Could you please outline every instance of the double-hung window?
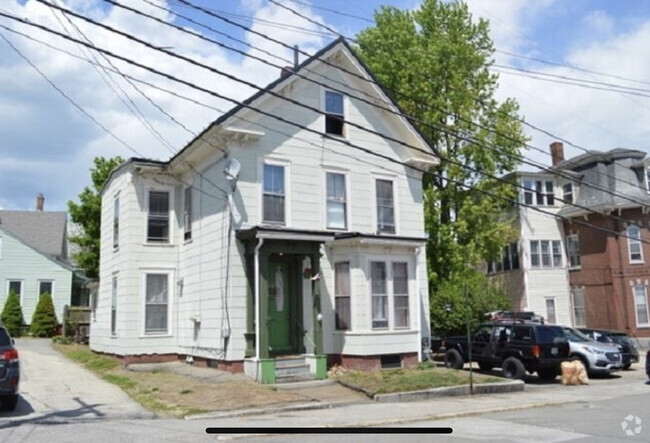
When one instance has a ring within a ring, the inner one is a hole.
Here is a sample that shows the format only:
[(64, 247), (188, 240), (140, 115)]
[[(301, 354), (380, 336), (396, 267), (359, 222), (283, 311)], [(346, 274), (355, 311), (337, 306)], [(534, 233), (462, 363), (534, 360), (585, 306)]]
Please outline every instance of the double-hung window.
[(170, 194), (166, 191), (152, 191), (149, 192), (149, 209), (148, 214), (147, 237), (147, 242), (168, 243), (170, 239)]
[(22, 305), (22, 281), (20, 280), (9, 280), (8, 283), (8, 288), (7, 295), (9, 295), (9, 293), (14, 292), (18, 297)]
[(528, 180), (524, 180), (523, 182), (524, 194), (524, 203), (528, 205), (533, 205), (533, 203), (534, 183), (532, 181)]
[(325, 91), (325, 133), (330, 135), (343, 136), (344, 134), (344, 98), (342, 94), (331, 91)]
[(546, 298), (545, 302), (546, 306), (546, 318), (547, 322), (551, 324), (555, 324), (557, 323), (556, 314), (555, 302), (555, 298)]
[(44, 294), (47, 293), (53, 296), (53, 281), (49, 280), (39, 280), (38, 283), (38, 293), (39, 297)]
[(144, 321), (145, 325), (145, 334), (164, 334), (168, 333), (169, 319), (169, 273), (147, 273), (145, 276), (145, 317)]
[(572, 291), (572, 302), (573, 308), (574, 326), (579, 327), (584, 327), (586, 324), (585, 308), (584, 295), (584, 290), (580, 288), (574, 288)]
[(555, 182), (550, 180), (546, 181), (523, 180), (523, 189), (524, 203), (528, 205), (547, 206), (553, 206), (555, 203)]
[(572, 204), (573, 202), (573, 186), (571, 183), (567, 183), (563, 185), (563, 198), (564, 204)]
[(119, 220), (120, 202), (119, 195), (114, 198), (113, 213), (113, 248), (118, 250), (119, 244)]
[(341, 262), (335, 264), (335, 325), (337, 330), (349, 330), (351, 326), (350, 321), (351, 317), (350, 312), (350, 262)]
[(371, 261), (370, 265), (371, 281), (372, 329), (408, 328), (410, 323), (408, 266), (406, 262), (394, 262), (390, 263), (379, 261)]
[(580, 259), (580, 248), (579, 239), (577, 235), (568, 235), (567, 238), (567, 246), (569, 262), (569, 268), (580, 268), (581, 264)]
[(286, 224), (285, 209), (285, 167), (281, 165), (271, 164), (265, 163), (263, 169), (263, 222), (278, 224)]
[(641, 245), (640, 228), (635, 225), (630, 225), (627, 229), (629, 256), (630, 262), (635, 263), (643, 262), (642, 243)]
[(545, 268), (562, 267), (562, 259), (561, 242), (558, 240), (548, 241), (550, 240), (531, 240), (530, 243), (531, 267), (536, 268)]
[(386, 233), (393, 234), (396, 232), (395, 215), (395, 207), (393, 181), (384, 179), (376, 179), (376, 196), (377, 218), (377, 229), (378, 233)]
[(117, 308), (118, 286), (118, 277), (113, 275), (112, 279), (111, 302), (111, 335), (116, 335), (117, 327)]
[(184, 234), (184, 240), (187, 241), (192, 239), (192, 187), (187, 187), (184, 191), (184, 208), (183, 212)]
[(637, 326), (647, 326), (650, 324), (649, 311), (648, 313), (647, 291), (645, 285), (636, 285), (634, 288), (634, 298), (636, 314)]
[(346, 178), (344, 174), (340, 173), (326, 172), (326, 224), (327, 228), (336, 229), (347, 229), (347, 203)]

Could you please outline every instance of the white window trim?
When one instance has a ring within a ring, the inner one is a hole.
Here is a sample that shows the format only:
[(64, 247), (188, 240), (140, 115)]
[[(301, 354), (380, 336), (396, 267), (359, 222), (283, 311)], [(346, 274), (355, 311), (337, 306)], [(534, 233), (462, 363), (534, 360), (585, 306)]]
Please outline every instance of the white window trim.
[[(351, 205), (350, 172), (348, 169), (342, 169), (330, 166), (323, 166), (322, 181), (322, 191), (323, 189), (322, 200), (323, 204), (322, 211), (323, 226), (324, 230), (339, 232), (351, 232)], [(346, 228), (342, 229), (338, 228), (332, 228), (327, 226), (327, 173), (331, 173), (344, 175), (346, 191)]]
[[(353, 274), (353, 262), (351, 258), (347, 256), (336, 256), (335, 260), (333, 260), (332, 273), (332, 292), (334, 299), (334, 324), (332, 330), (339, 333), (347, 333), (353, 331), (354, 319), (354, 315), (353, 302), (354, 298), (353, 291), (354, 293)], [(349, 290), (350, 307), (349, 305), (350, 317), (349, 324), (347, 330), (339, 329), (336, 328), (336, 306), (335, 302), (337, 297), (336, 292), (336, 264), (340, 263), (348, 263), (349, 267), (349, 281), (350, 285)]]
[[(580, 250), (580, 243), (578, 234), (570, 234), (566, 236), (566, 246), (567, 266), (569, 270), (577, 270), (581, 269), (582, 260)], [(578, 256), (580, 264), (576, 266), (571, 265), (571, 255), (570, 241), (576, 238), (578, 246)]]
[[(643, 244), (641, 240), (641, 235), (642, 231), (641, 227), (635, 225), (631, 225), (626, 228), (627, 241), (628, 251), (628, 259), (631, 264), (644, 264)], [(641, 257), (639, 260), (632, 259), (631, 244), (632, 241), (639, 242), (639, 249)], [(637, 227), (639, 234), (639, 240), (632, 240), (630, 235), (629, 230), (632, 227)]]
[[(574, 327), (578, 328), (579, 327), (586, 327), (586, 311), (585, 294), (585, 290), (581, 288), (570, 288), (571, 311), (572, 319)], [(582, 308), (585, 320), (584, 324), (578, 324), (576, 320), (575, 311), (575, 291), (582, 291), (582, 298), (583, 304)]]
[(38, 303), (39, 298), (41, 294), (40, 291), (40, 286), (42, 282), (50, 282), (52, 287), (51, 294), (50, 294), (54, 302), (54, 296), (56, 288), (55, 287), (55, 280), (53, 279), (38, 279), (37, 281), (36, 290), (37, 294), (36, 295), (36, 302)]
[[(368, 320), (367, 327), (369, 332), (390, 332), (415, 331), (416, 312), (415, 308), (416, 290), (414, 256), (405, 254), (403, 255), (370, 255), (366, 257), (366, 274), (368, 309)], [(371, 262), (382, 262), (386, 264), (386, 282), (388, 302), (388, 313), (387, 317), (388, 323), (388, 327), (384, 328), (373, 328), (372, 323), (373, 319), (372, 314), (372, 273)], [(393, 263), (406, 263), (408, 276), (409, 318), (409, 324), (405, 327), (395, 327), (394, 308), (393, 271)]]
[[(119, 250), (120, 236), (120, 216), (122, 211), (121, 207), (122, 203), (120, 199), (120, 192), (117, 192), (113, 198), (113, 209), (112, 224), (111, 222), (112, 228), (112, 244), (114, 252)], [(117, 233), (117, 246), (115, 240), (115, 207), (116, 201), (118, 206), (117, 217), (118, 226)]]
[[(545, 270), (562, 269), (564, 266), (564, 257), (566, 253), (563, 243), (565, 243), (560, 239), (528, 239), (526, 247), (528, 252), (527, 256), (528, 269), (537, 270)], [(551, 262), (551, 266), (543, 266), (543, 255), (541, 242), (545, 241), (549, 242), (549, 253)], [(538, 242), (539, 265), (533, 267), (532, 260), (532, 248), (531, 246), (532, 242)], [(553, 242), (559, 242), (561, 264), (555, 264), (553, 251)]]
[[(258, 162), (258, 176), (259, 180), (258, 187), (258, 219), (260, 225), (266, 225), (283, 226), (288, 228), (292, 226), (291, 219), (292, 210), (291, 207), (291, 162), (288, 160), (272, 157), (265, 158), (261, 158)], [(285, 223), (283, 224), (268, 222), (264, 221), (263, 207), (264, 179), (264, 166), (265, 164), (277, 166), (283, 166), (285, 169), (284, 179), (285, 183)]]
[[(114, 272), (111, 277), (111, 294), (110, 313), (111, 317), (109, 326), (110, 332), (110, 337), (117, 337), (117, 323), (118, 317), (117, 313), (119, 302), (118, 304), (119, 294), (119, 276), (117, 272)], [(115, 313), (116, 318), (115, 331), (113, 331), (112, 326), (113, 297), (113, 288), (114, 282), (116, 282), (115, 295), (115, 309), (116, 315)]]
[(558, 324), (558, 316), (556, 298), (555, 296), (551, 296), (549, 297), (545, 297), (544, 300), (544, 310), (546, 315), (546, 319), (548, 322), (548, 307), (547, 303), (549, 300), (553, 302), (553, 308), (555, 319), (554, 323), (551, 324)]
[[(400, 233), (400, 220), (399, 213), (400, 215), (399, 207), (399, 189), (397, 176), (392, 174), (385, 174), (372, 172), (371, 177), (372, 181), (371, 188), (373, 215), (373, 221), (372, 230), (379, 235), (394, 236), (398, 236)], [(395, 231), (394, 233), (378, 233), (378, 216), (376, 182), (377, 179), (381, 180), (392, 181), (393, 185), (393, 201), (394, 209)]]
[(10, 282), (19, 282), (21, 287), (20, 292), (19, 298), (21, 306), (24, 310), (23, 296), (24, 298), (24, 287), (25, 287), (23, 279), (17, 279), (7, 278), (6, 281), (5, 301), (6, 303), (6, 298), (8, 297), (10, 289)]
[[(145, 213), (144, 222), (144, 232), (143, 241), (145, 245), (160, 246), (165, 247), (174, 245), (175, 230), (176, 228), (174, 223), (175, 217), (175, 211), (174, 188), (171, 186), (165, 186), (161, 185), (159, 186), (151, 186), (145, 187), (145, 196), (144, 215)], [(156, 192), (168, 192), (169, 196), (169, 237), (167, 242), (156, 242), (148, 241), (148, 228), (149, 200), (151, 191)]]
[[(632, 286), (633, 298), (634, 304), (635, 320), (637, 327), (650, 327), (650, 308), (648, 304), (647, 286), (642, 284), (637, 284)], [(646, 314), (649, 320), (649, 323), (639, 323), (638, 314), (636, 295), (636, 290), (637, 286), (643, 288), (645, 298), (646, 306)]]
[[(348, 123), (349, 109), (348, 96), (345, 94), (325, 87), (321, 87), (320, 100), (320, 109), (323, 113), (320, 117), (320, 126), (323, 132), (323, 138), (333, 137), (345, 140), (349, 140), (349, 127)], [(330, 134), (325, 132), (326, 116), (326, 91), (342, 95), (343, 99), (343, 119), (344, 119), (342, 135)]]
[[(175, 269), (166, 267), (157, 267), (155, 268), (140, 268), (141, 278), (140, 300), (141, 308), (140, 323), (141, 321), (140, 334), (140, 338), (149, 338), (172, 337), (173, 311), (175, 280)], [(146, 278), (147, 274), (166, 274), (168, 277), (168, 306), (167, 329), (166, 333), (146, 333)]]

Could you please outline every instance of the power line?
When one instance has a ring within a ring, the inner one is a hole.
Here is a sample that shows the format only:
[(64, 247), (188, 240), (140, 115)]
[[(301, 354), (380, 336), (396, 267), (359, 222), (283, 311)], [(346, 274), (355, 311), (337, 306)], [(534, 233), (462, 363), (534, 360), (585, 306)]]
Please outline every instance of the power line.
[[(11, 49), (27, 63), (54, 89), (65, 99), (100, 128), (126, 148), (135, 153), (139, 158), (144, 156), (107, 128), (76, 102), (60, 88), (24, 54), (6, 38), (4, 34), (0, 32), (0, 36)], [(1, 12), (0, 15), (5, 16)]]
[[(144, 65), (135, 61), (101, 48), (94, 47), (95, 50), (101, 51), (110, 56), (146, 70), (209, 94), (238, 104), (241, 108), (246, 108), (258, 113), (299, 128), (305, 131), (317, 134), (368, 154), (385, 160), (420, 172), (424, 174), (429, 174), (468, 189), (474, 189), (479, 192), (516, 205), (529, 208), (537, 212), (549, 215), (555, 218), (587, 227), (621, 237), (632, 238), (626, 234), (621, 233), (576, 219), (572, 219), (546, 211), (535, 206), (495, 194), (479, 187), (469, 185), (433, 172), (422, 169), (364, 147), (356, 145), (350, 142), (313, 129), (271, 113), (258, 109), (246, 102), (240, 102), (178, 78), (172, 75)], [(0, 13), (0, 15), (15, 21), (38, 28), (72, 41), (79, 41), (42, 25), (27, 21), (11, 15)], [(513, 183), (498, 177), (491, 176), (483, 172), (475, 171), (491, 178), (512, 185)], [(89, 47), (89, 43), (80, 42)], [(601, 217), (607, 215), (598, 213)]]
[[(270, 95), (319, 114), (326, 115), (326, 113), (320, 109), (307, 105), (296, 100), (277, 93), (272, 90), (262, 88), (252, 83), (237, 77), (201, 63), (163, 48), (158, 47), (129, 34), (104, 24), (95, 21), (87, 17), (57, 6), (54, 7), (66, 13), (86, 21), (99, 27), (103, 28), (141, 44), (147, 47), (187, 62), (223, 76), (230, 79), (267, 93)], [(342, 120), (348, 125), (402, 145), (406, 147), (423, 153), (427, 156), (432, 154), (425, 150), (414, 146), (407, 143), (402, 140), (392, 137), (348, 120)], [(493, 178), (499, 180), (499, 178), (473, 167), (444, 157), (440, 153), (436, 153), (441, 159), (477, 174), (482, 174)], [(598, 213), (598, 212), (571, 202), (564, 202), (589, 212)], [(453, 135), (461, 140), (481, 146), (480, 144), (468, 138), (453, 134)], [(626, 196), (618, 194), (618, 196), (638, 204), (644, 205), (644, 203)], [(540, 167), (531, 162), (527, 162), (518, 155), (517, 160)], [(551, 173), (562, 175), (547, 168), (541, 167)], [(601, 191), (611, 193), (608, 189), (596, 187)], [(40, 3), (49, 4), (44, 0), (36, 0)], [(518, 184), (517, 187), (524, 190), (523, 186)], [(595, 187), (595, 186), (589, 183), (588, 187)]]
[[(199, 34), (174, 25), (156, 17), (151, 16), (119, 3), (113, 0), (105, 0), (111, 4), (156, 21), (162, 24), (194, 36), (201, 39), (241, 54), (277, 68), (281, 68), (281, 66), (275, 65), (268, 61), (228, 46)], [(396, 111), (387, 107), (378, 105), (373, 101), (364, 99), (360, 97), (352, 95), (352, 97), (370, 105), (408, 119), (452, 135), (464, 141), (481, 146), (480, 144), (469, 138), (460, 136), (444, 127), (430, 124), (419, 120), (407, 115), (400, 111)], [(573, 181), (573, 177), (568, 176), (563, 172), (550, 169), (544, 165), (528, 160), (524, 156), (510, 154), (506, 152), (508, 156), (524, 163), (538, 168), (547, 172)], [(332, 88), (330, 86), (304, 76), (298, 72), (293, 74), (314, 83), (337, 91), (345, 94), (346, 92)], [(594, 188), (600, 191), (614, 195), (609, 189), (586, 183), (585, 186)], [(625, 199), (643, 205), (644, 203), (623, 195), (615, 195)], [(474, 122), (468, 122), (486, 130), (495, 131)], [(497, 134), (508, 138), (513, 141), (519, 142), (506, 134)], [(360, 91), (357, 89), (351, 88), (347, 85), (351, 90)], [(525, 145), (536, 149), (540, 149), (529, 145)], [(320, 109), (318, 112), (323, 113)], [(491, 146), (496, 149), (495, 145)]]
[(326, 30), (335, 36), (340, 36), (340, 33), (329, 26), (321, 23), (299, 12), (280, 3), (275, 0), (266, 0), (280, 8), (284, 9), (301, 18)]
[(297, 0), (288, 0), (294, 3), (331, 13), (341, 16), (352, 18), (369, 23), (374, 23), (374, 21), (365, 17), (344, 12), (325, 7), (320, 6)]

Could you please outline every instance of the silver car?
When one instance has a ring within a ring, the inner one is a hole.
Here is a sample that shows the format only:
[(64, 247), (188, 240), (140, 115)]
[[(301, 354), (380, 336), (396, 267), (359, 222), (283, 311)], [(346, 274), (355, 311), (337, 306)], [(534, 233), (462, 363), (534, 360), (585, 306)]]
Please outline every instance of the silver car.
[(589, 374), (608, 374), (614, 371), (621, 370), (623, 365), (622, 360), (622, 355), (620, 346), (608, 343), (603, 343), (593, 340), (577, 330), (569, 327), (563, 327), (564, 333), (570, 344), (570, 357), (580, 359), (584, 365)]

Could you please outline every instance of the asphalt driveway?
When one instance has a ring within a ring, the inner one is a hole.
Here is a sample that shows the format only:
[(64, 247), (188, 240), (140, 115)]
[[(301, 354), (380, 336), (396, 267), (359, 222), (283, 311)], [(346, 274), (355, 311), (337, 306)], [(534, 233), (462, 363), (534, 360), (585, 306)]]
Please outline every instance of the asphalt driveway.
[(21, 375), (19, 402), (14, 412), (0, 411), (0, 428), (14, 427), (24, 423), (36, 422), (43, 423), (65, 423), (77, 420), (147, 418), (153, 416), (131, 399), (119, 388), (103, 380), (79, 365), (67, 359), (51, 347), (51, 340), (45, 339), (24, 338), (16, 340), (16, 346), (20, 355)]

